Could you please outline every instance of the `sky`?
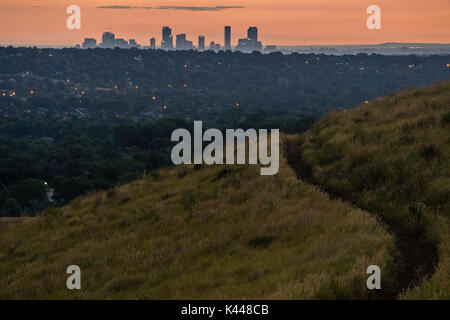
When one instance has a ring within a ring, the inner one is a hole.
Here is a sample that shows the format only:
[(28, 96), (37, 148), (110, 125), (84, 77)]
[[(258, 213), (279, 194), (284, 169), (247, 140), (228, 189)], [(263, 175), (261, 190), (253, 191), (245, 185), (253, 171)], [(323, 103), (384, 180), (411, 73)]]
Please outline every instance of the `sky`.
[[(223, 44), (223, 30), (225, 25), (230, 25), (232, 29), (232, 45), (236, 45), (238, 38), (246, 37), (246, 31), (249, 26), (258, 26), (260, 39), (264, 45), (305, 45), (372, 44), (389, 42), (420, 43), (450, 43), (450, 0), (273, 0), (137, 0), (0, 0), (0, 45), (70, 46), (82, 43), (84, 37), (94, 37), (100, 42), (102, 32), (107, 31), (115, 33), (117, 38), (134, 39), (142, 45), (148, 45), (150, 37), (155, 37), (158, 45), (161, 40), (161, 26), (171, 26), (173, 35), (186, 32), (188, 39), (197, 44), (198, 35), (205, 35), (207, 45), (211, 40)], [(67, 15), (66, 8), (70, 5), (78, 5), (81, 9), (81, 30), (69, 30), (66, 26)], [(381, 30), (368, 30), (365, 23), (369, 15), (366, 11), (367, 7), (375, 4), (381, 7)]]

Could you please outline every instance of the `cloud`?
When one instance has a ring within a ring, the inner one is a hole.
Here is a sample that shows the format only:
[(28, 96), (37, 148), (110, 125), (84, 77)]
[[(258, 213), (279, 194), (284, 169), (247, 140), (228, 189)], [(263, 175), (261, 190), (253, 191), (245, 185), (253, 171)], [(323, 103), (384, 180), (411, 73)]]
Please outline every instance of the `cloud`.
[(155, 9), (152, 7), (148, 7), (130, 6), (116, 5), (113, 5), (109, 6), (99, 6), (96, 8), (101, 9), (144, 9), (148, 10), (151, 9)]
[(179, 10), (198, 11), (219, 11), (228, 9), (232, 9), (245, 8), (242, 6), (225, 6), (205, 7), (204, 7), (184, 6), (160, 6), (156, 8), (159, 10)]
[(189, 6), (164, 6), (152, 7), (134, 6), (112, 5), (110, 6), (100, 6), (96, 8), (101, 9), (136, 9), (153, 10), (174, 10), (197, 11), (219, 11), (229, 9), (233, 9), (246, 8), (243, 6), (217, 6), (211, 7)]

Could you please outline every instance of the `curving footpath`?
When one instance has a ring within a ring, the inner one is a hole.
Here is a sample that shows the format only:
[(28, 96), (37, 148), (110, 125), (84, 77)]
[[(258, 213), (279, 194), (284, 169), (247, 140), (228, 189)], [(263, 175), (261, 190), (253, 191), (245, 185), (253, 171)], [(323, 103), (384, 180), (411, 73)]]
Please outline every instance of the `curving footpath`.
[(410, 235), (403, 226), (396, 224), (389, 224), (379, 213), (371, 211), (361, 207), (353, 201), (342, 194), (338, 194), (322, 185), (318, 184), (314, 179), (311, 170), (302, 163), (302, 155), (300, 143), (297, 139), (285, 137), (284, 142), (284, 150), (289, 164), (294, 170), (298, 178), (310, 184), (318, 186), (322, 190), (328, 193), (331, 198), (338, 199), (350, 203), (355, 206), (374, 215), (383, 222), (387, 229), (394, 237), (399, 254), (394, 257), (391, 281), (379, 291), (378, 299), (394, 300), (401, 292), (418, 284), (425, 278), (433, 274), (437, 265), (439, 258), (438, 250), (435, 244), (430, 243), (425, 239), (425, 235), (421, 234), (414, 236)]

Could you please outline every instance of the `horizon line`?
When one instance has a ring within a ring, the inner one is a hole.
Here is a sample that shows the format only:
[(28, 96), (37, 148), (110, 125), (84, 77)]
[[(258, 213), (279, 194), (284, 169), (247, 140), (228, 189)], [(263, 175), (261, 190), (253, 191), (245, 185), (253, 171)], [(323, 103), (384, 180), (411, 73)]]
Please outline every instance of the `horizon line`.
[[(328, 43), (320, 44), (298, 44), (280, 45), (269, 43), (265, 45), (274, 45), (277, 47), (287, 48), (292, 47), (320, 47), (324, 46), (331, 47), (360, 46), (368, 46), (387, 45), (391, 44), (402, 45), (408, 45), (412, 44), (417, 45), (440, 45), (444, 46), (446, 45), (450, 45), (450, 42), (446, 43), (436, 42), (398, 42), (388, 41), (390, 42), (370, 43), (356, 43), (334, 44), (326, 44)], [(35, 47), (42, 48), (73, 48), (78, 45), (81, 45), (81, 43), (78, 43), (70, 45), (53, 45), (21, 44), (1, 44), (0, 42), (0, 47), (10, 47), (10, 46), (14, 47), (31, 48)]]

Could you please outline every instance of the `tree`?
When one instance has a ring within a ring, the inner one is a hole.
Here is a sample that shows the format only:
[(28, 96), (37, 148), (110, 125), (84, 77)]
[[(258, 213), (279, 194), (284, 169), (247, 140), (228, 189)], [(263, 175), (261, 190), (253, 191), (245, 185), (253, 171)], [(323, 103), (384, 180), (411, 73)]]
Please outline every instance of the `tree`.
[(138, 132), (135, 125), (128, 123), (123, 123), (113, 127), (113, 133), (114, 141), (118, 144), (123, 146), (127, 146), (136, 145), (138, 140)]
[(21, 211), (20, 207), (15, 199), (7, 199), (5, 203), (5, 210), (3, 210), (5, 216), (8, 217), (18, 217), (21, 215)]
[(56, 109), (57, 105), (55, 101), (51, 98), (43, 96), (34, 96), (29, 99), (30, 106), (33, 108), (41, 108), (52, 109)]
[(84, 194), (88, 191), (92, 189), (91, 184), (87, 178), (83, 177), (76, 177), (72, 178), (69, 178), (62, 180), (59, 187), (56, 191), (55, 196), (57, 200), (64, 201), (69, 201), (80, 195)]
[(4, 207), (6, 203), (7, 195), (7, 190), (6, 186), (0, 183), (0, 209)]
[(23, 207), (26, 207), (30, 202), (30, 201), (34, 199), (40, 202), (46, 201), (47, 197), (47, 187), (44, 181), (35, 179), (25, 179), (20, 181), (14, 185), (10, 187), (9, 192), (10, 198), (16, 199), (19, 204)]

